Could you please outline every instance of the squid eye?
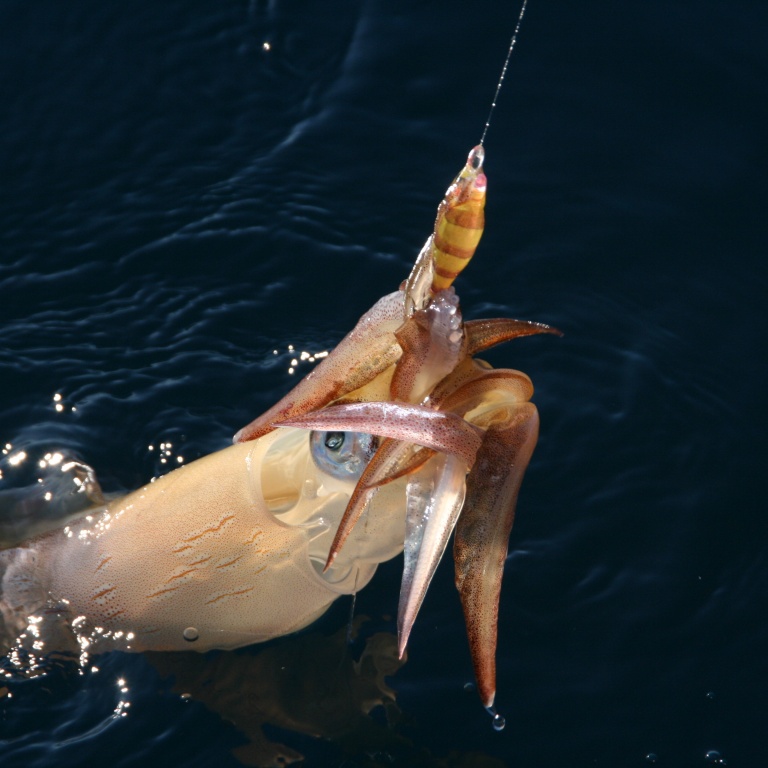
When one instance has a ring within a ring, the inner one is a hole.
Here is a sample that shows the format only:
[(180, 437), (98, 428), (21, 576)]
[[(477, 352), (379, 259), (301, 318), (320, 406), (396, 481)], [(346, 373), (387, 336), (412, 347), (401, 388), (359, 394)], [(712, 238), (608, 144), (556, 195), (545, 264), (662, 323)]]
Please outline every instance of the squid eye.
[(343, 446), (345, 439), (345, 432), (325, 432), (324, 444), (327, 449), (334, 452), (339, 452)]
[(359, 478), (378, 446), (378, 440), (375, 436), (365, 433), (330, 431), (311, 431), (310, 436), (310, 452), (316, 467), (323, 472), (337, 479), (355, 480)]

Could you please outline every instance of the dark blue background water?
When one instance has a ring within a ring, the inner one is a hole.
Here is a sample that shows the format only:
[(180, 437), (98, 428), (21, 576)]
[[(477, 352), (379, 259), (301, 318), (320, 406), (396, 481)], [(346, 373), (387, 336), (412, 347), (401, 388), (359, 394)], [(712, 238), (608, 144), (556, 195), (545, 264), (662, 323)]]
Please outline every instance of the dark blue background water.
[[(556, 324), (566, 336), (523, 339), (492, 353), (495, 364), (524, 369), (534, 380), (543, 431), (520, 500), (501, 600), (498, 703), (509, 725), (498, 735), (470, 691), (471, 666), (449, 563), (441, 568), (411, 637), (409, 662), (391, 679), (402, 713), (399, 750), (358, 743), (345, 764), (469, 765), (472, 752), (515, 766), (646, 766), (705, 766), (717, 749), (730, 767), (768, 765), (768, 545), (765, 498), (766, 291), (768, 115), (768, 6), (760, 0), (608, 3), (532, 2), (486, 144), (489, 191), (486, 234), (477, 256), (457, 285), (467, 316), (512, 315)], [(36, 457), (56, 448), (94, 465), (107, 491), (133, 488), (166, 468), (146, 446), (166, 441), (187, 461), (217, 448), (291, 386), (289, 345), (313, 351), (331, 347), (379, 295), (396, 288), (430, 230), (437, 201), (480, 134), (518, 8), (490, 0), (429, 2), (29, 3), (7, 0), (0, 7), (0, 441)], [(246, 742), (242, 732), (198, 702), (180, 700), (145, 658), (113, 654), (87, 677), (63, 673), (15, 685), (0, 703), (0, 759), (4, 766), (237, 766), (229, 751)], [(359, 596), (357, 609), (391, 632), (400, 575), (397, 559)], [(307, 755), (310, 765), (342, 764), (342, 747), (283, 730), (271, 735)], [(113, 718), (121, 675), (129, 682), (131, 706), (126, 717)], [(343, 605), (322, 626), (329, 633), (346, 622)]]

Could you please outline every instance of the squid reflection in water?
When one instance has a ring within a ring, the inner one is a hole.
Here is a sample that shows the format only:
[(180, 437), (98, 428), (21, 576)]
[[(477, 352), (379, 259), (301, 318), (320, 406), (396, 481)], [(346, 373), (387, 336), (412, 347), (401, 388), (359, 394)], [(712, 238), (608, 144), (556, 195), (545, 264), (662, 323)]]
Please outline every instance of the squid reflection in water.
[[(286, 638), (255, 653), (200, 654), (191, 652), (159, 653), (149, 652), (145, 655), (162, 679), (173, 679), (173, 692), (202, 703), (208, 709), (234, 725), (248, 741), (232, 750), (234, 755), (244, 765), (279, 768), (311, 757), (276, 739), (270, 726), (333, 743), (351, 758), (376, 752), (395, 753), (400, 757), (416, 751), (410, 740), (398, 733), (400, 711), (395, 702), (395, 694), (386, 683), (386, 678), (394, 676), (405, 661), (397, 658), (396, 637), (388, 632), (367, 633), (364, 646), (353, 660), (349, 643), (367, 619), (357, 615), (351, 627), (342, 627), (330, 636), (312, 630)], [(417, 765), (439, 764), (425, 759), (420, 752)], [(378, 708), (383, 708), (374, 717), (369, 713)], [(386, 764), (369, 760), (370, 766)]]
[(404, 551), (404, 569), (398, 613), (398, 650), (401, 657), (429, 584), (454, 529), (456, 581), (463, 607), (479, 692), (485, 707), (492, 707), (495, 693), (495, 654), (499, 590), (519, 486), (537, 439), (538, 419), (529, 378), (519, 371), (494, 369), (474, 357), (492, 345), (524, 335), (558, 332), (543, 324), (503, 319), (463, 321), (452, 282), (473, 254), (483, 230), (486, 186), (482, 146), (477, 146), (440, 203), (434, 230), (401, 288), (377, 301), (333, 352), (279, 402), (236, 434), (232, 446), (178, 469), (119, 500), (98, 504), (77, 520), (0, 553), (0, 633), (9, 648), (10, 665), (31, 667), (49, 651), (74, 651), (82, 656), (114, 649), (135, 651), (231, 649), (285, 635), (310, 625), (339, 595), (357, 592), (370, 581), (378, 564)]

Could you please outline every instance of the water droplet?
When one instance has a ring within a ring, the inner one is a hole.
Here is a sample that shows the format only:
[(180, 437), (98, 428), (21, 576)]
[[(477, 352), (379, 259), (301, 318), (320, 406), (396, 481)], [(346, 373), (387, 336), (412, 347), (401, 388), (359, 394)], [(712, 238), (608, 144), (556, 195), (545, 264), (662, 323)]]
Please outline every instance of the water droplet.
[(183, 630), (183, 638), (189, 642), (193, 642), (197, 640), (199, 636), (198, 630), (194, 627), (188, 627)]
[(492, 726), (494, 730), (498, 732), (503, 730), (506, 725), (506, 720), (502, 715), (498, 714), (494, 706), (489, 706), (491, 707), (486, 707), (486, 711), (492, 716)]
[(658, 759), (658, 756), (654, 753), (651, 752), (646, 755), (645, 760), (650, 763), (653, 764), (657, 763)]

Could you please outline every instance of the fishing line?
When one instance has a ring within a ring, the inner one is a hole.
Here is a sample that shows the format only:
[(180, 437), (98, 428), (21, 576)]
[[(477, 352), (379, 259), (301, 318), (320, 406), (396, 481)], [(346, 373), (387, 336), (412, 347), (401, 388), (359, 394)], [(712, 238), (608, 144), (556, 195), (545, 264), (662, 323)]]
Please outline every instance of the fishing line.
[(484, 128), (479, 144), (481, 146), (483, 145), (497, 101), (507, 70), (511, 55), (515, 46), (520, 28), (525, 12), (527, 4), (527, 0), (523, 0), (521, 8), (504, 63)]

